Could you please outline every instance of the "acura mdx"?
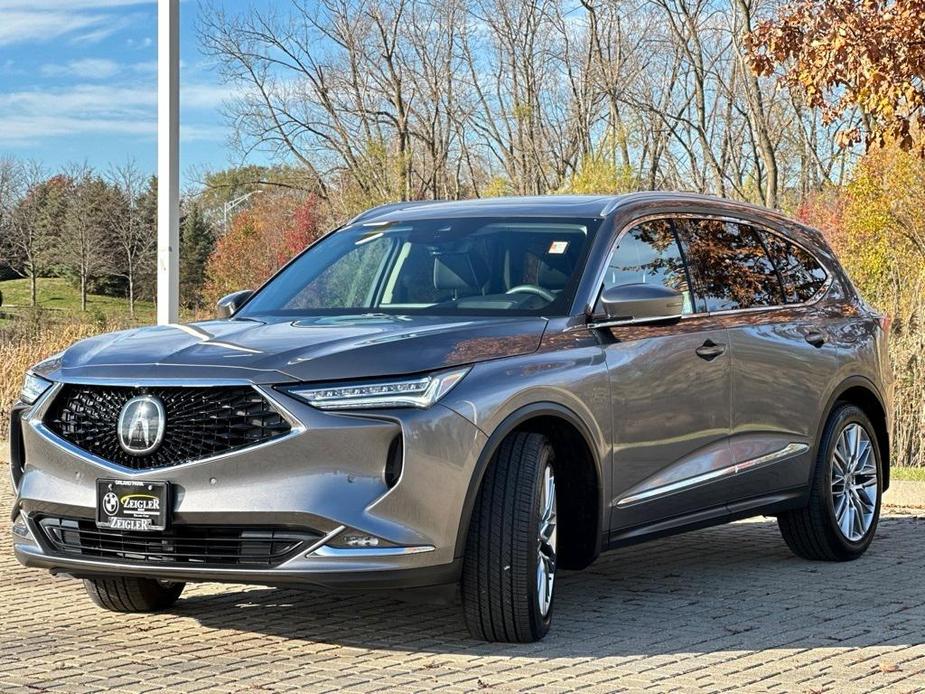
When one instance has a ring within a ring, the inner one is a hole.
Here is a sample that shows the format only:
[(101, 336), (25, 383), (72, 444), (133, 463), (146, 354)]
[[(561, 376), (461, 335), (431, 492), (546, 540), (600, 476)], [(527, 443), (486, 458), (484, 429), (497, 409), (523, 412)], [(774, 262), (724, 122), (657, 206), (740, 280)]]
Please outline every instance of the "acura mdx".
[(369, 210), (313, 244), (256, 291), (238, 291), (219, 302), (217, 320), (127, 330), (86, 339), (31, 368), (12, 414), (13, 546), (20, 563), (83, 579), (91, 599), (108, 610), (131, 612), (169, 608), (191, 580), (311, 586), (333, 590), (418, 589), (459, 596), (469, 629), (476, 638), (503, 641), (536, 641), (550, 628), (558, 570), (585, 568), (605, 549), (752, 516), (773, 515), (789, 548), (804, 559), (842, 561), (858, 558), (871, 544), (889, 477), (890, 383), (885, 319), (862, 300), (819, 233), (775, 212), (744, 204), (688, 194), (644, 193), (621, 196), (572, 196), (392, 204)]

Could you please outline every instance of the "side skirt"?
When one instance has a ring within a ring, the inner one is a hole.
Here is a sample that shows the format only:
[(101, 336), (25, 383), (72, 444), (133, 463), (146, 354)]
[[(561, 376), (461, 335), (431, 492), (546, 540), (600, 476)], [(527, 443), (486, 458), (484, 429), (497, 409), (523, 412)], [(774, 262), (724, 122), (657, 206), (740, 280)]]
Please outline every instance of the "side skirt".
[(801, 486), (772, 494), (739, 501), (664, 520), (651, 524), (622, 529), (609, 535), (604, 542), (605, 551), (713, 526), (760, 515), (772, 515), (802, 507), (808, 502), (808, 487)]

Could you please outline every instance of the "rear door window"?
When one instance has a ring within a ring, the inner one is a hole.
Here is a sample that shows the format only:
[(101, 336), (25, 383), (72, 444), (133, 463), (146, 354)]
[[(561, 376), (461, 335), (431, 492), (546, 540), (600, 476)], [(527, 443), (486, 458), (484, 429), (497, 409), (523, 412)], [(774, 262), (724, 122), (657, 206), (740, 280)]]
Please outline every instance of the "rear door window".
[(776, 306), (785, 303), (780, 279), (757, 230), (748, 224), (714, 219), (685, 219), (677, 221), (677, 227), (697, 292), (705, 303), (706, 310), (711, 312)]
[(780, 274), (787, 303), (803, 303), (812, 299), (826, 282), (827, 274), (825, 270), (809, 252), (785, 238), (774, 233), (762, 230), (763, 239), (770, 255)]

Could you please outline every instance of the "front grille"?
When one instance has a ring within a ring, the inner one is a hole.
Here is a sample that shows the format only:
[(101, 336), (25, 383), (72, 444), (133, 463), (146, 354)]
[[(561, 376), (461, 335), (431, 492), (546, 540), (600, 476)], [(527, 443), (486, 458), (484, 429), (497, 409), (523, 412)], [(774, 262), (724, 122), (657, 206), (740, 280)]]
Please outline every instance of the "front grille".
[[(104, 459), (132, 469), (150, 469), (170, 466), (204, 458), (263, 442), (290, 432), (290, 425), (257, 390), (248, 386), (182, 387), (152, 387), (146, 388), (66, 384), (56, 397), (46, 416), (46, 425), (55, 433), (80, 448)], [(117, 430), (119, 415), (124, 404), (130, 399), (141, 394), (156, 396), (164, 405), (166, 424), (162, 444), (148, 455), (130, 455), (119, 444)]]
[(317, 542), (322, 536), (311, 531), (298, 531), (279, 528), (222, 526), (176, 525), (162, 532), (132, 532), (99, 528), (92, 521), (46, 517), (39, 519), (38, 524), (44, 538), (56, 553), (63, 555), (116, 559), (123, 561), (151, 564), (214, 567), (274, 567), (287, 559), (301, 549)]

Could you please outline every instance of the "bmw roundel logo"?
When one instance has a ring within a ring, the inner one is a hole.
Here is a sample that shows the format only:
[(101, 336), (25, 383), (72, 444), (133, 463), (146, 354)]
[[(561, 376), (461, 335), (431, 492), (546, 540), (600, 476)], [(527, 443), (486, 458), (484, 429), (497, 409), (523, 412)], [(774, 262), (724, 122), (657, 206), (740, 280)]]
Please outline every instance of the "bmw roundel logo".
[(116, 514), (119, 509), (120, 503), (117, 495), (111, 491), (106, 493), (103, 499), (103, 506), (105, 513), (111, 516)]
[(158, 398), (148, 395), (140, 395), (129, 400), (123, 405), (118, 422), (118, 438), (120, 446), (128, 453), (132, 455), (143, 455), (153, 452), (160, 444), (163, 438), (166, 422), (165, 410), (162, 403)]

